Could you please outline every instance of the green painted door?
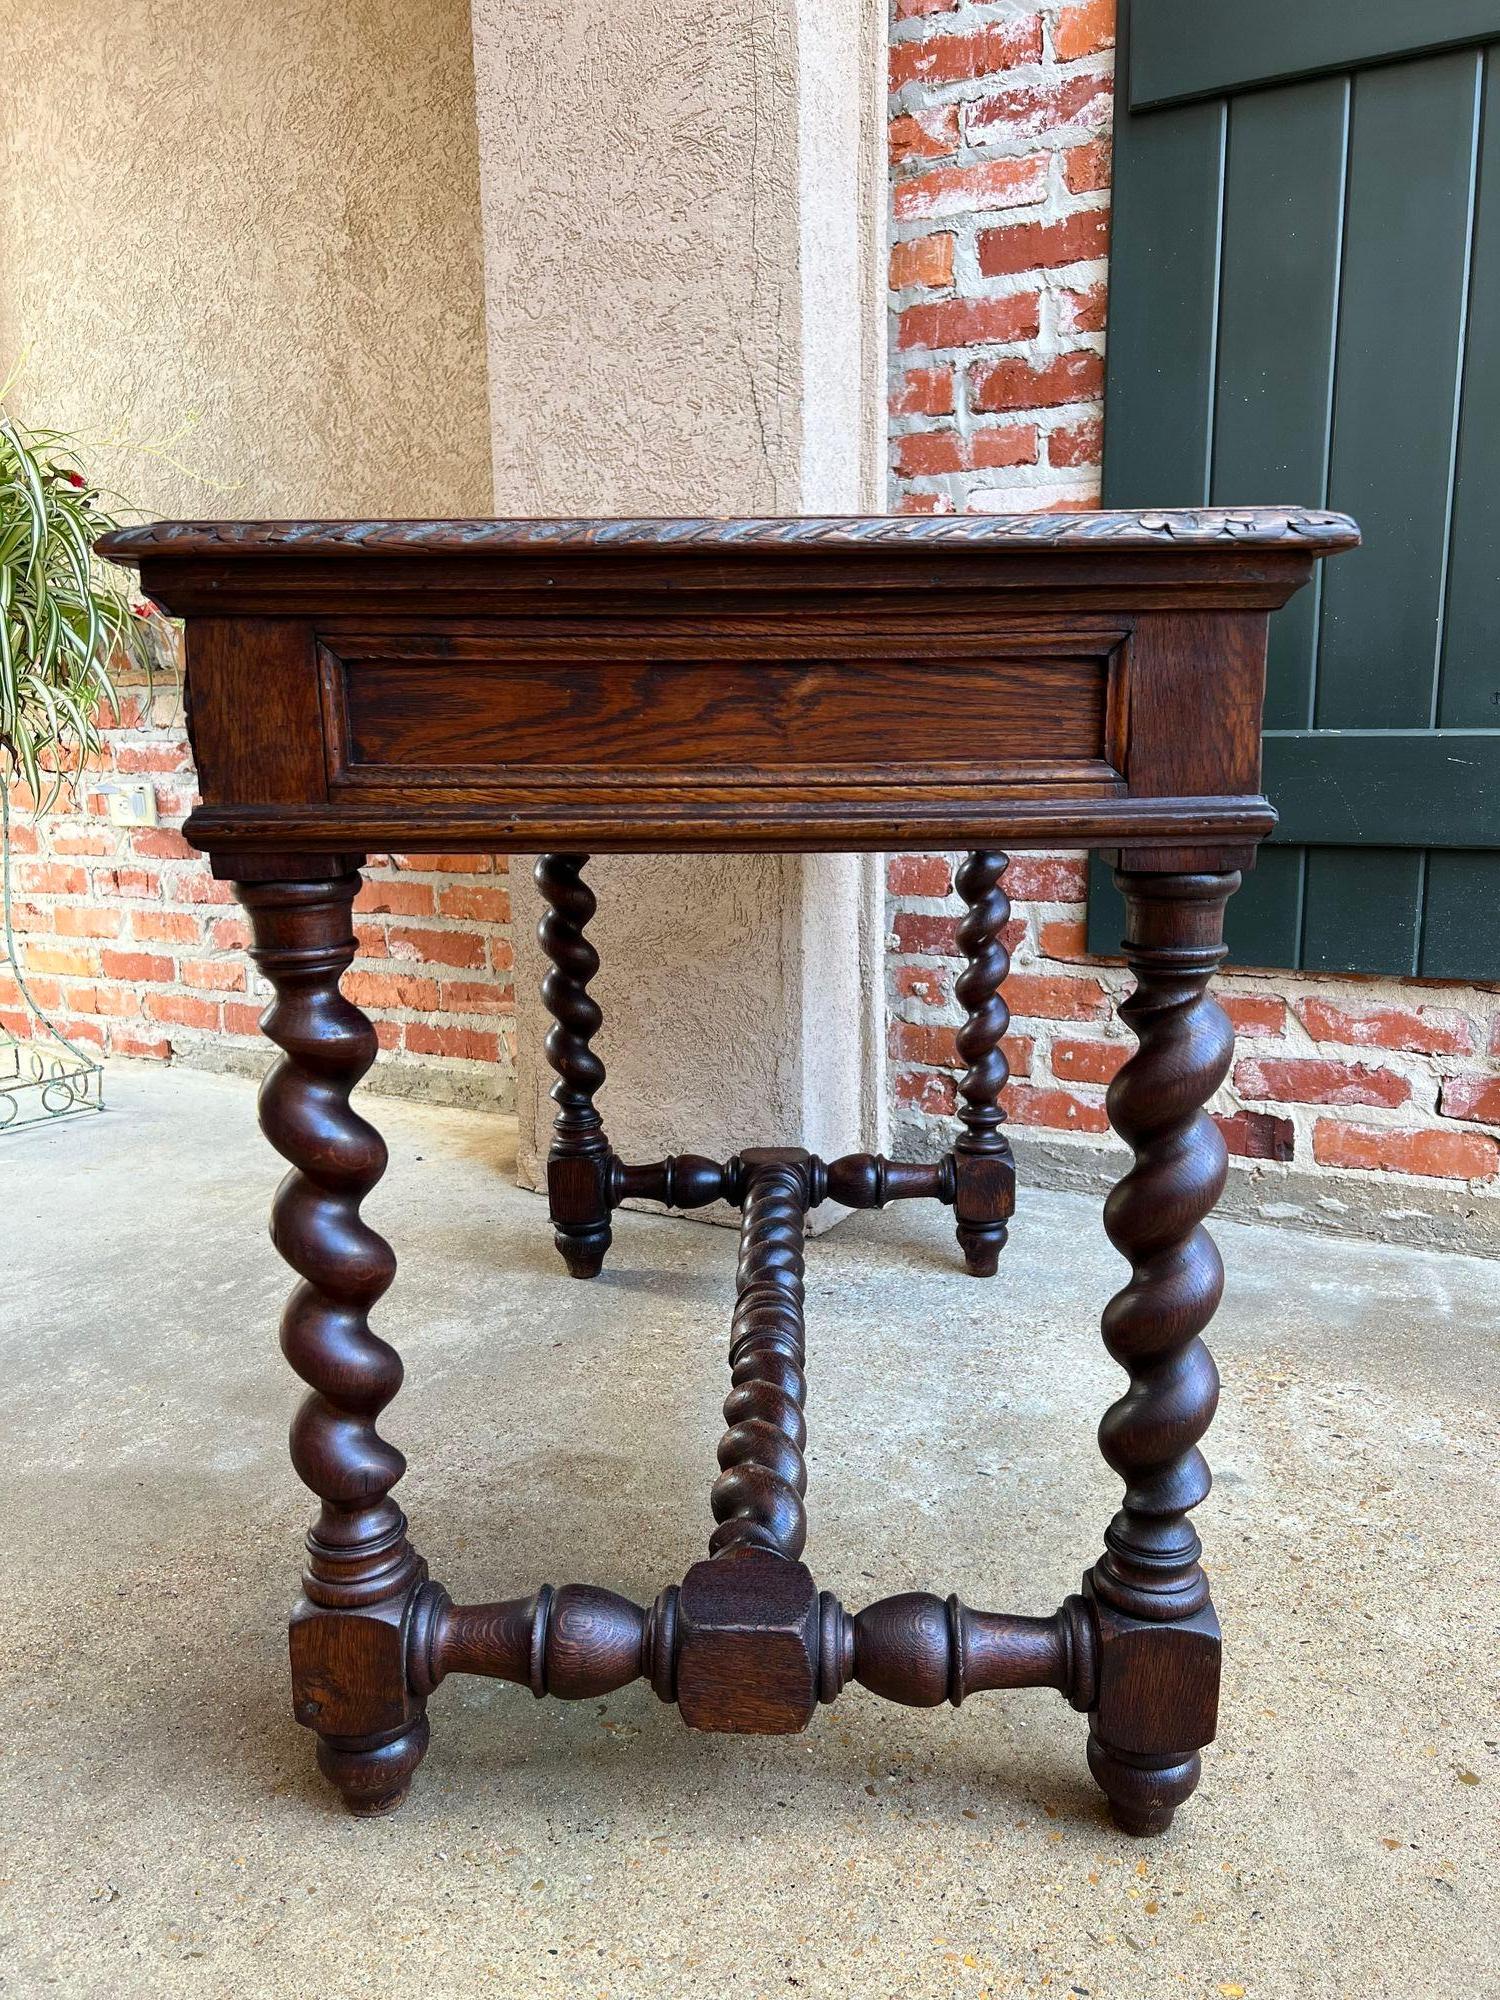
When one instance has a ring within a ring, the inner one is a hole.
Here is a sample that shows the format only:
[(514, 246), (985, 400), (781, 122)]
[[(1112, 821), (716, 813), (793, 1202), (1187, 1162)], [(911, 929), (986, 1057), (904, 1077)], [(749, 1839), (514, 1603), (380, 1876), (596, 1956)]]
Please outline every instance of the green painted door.
[[(1273, 621), (1266, 711), (1265, 786), (1282, 823), (1230, 910), (1231, 958), (1243, 965), (1500, 980), (1500, 0), (1121, 0), (1103, 502), (1112, 507), (1293, 502), (1346, 509), (1362, 523), (1366, 547), (1341, 559)], [(1106, 871), (1096, 866), (1089, 913), (1092, 948), (1117, 950), (1122, 912)]]

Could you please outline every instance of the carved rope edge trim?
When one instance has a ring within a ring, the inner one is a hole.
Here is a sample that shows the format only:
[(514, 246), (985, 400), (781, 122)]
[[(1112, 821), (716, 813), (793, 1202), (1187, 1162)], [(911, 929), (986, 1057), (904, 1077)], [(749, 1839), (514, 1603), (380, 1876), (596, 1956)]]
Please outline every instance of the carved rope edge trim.
[(125, 560), (156, 552), (184, 555), (515, 551), (561, 548), (845, 549), (949, 546), (964, 551), (1016, 545), (1054, 549), (1091, 549), (1100, 544), (1140, 549), (1236, 543), (1271, 549), (1301, 547), (1325, 553), (1358, 545), (1359, 531), (1351, 518), (1337, 512), (1280, 508), (1214, 509), (985, 516), (749, 519), (560, 519), (409, 521), (166, 521), (111, 532), (96, 544), (100, 555)]

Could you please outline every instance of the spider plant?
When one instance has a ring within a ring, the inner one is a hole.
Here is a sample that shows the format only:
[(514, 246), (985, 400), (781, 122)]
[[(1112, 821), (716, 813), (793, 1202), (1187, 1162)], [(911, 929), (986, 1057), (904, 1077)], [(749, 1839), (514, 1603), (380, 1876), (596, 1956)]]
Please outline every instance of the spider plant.
[(101, 719), (118, 709), (111, 667), (118, 660), (149, 675), (170, 656), (165, 623), (150, 604), (129, 595), (122, 574), (99, 563), (92, 554), (92, 540), (116, 522), (99, 488), (82, 472), (76, 442), (60, 431), (27, 429), (0, 405), (0, 786), (19, 777), (29, 790), (35, 814), (51, 808), (70, 776), (102, 748)]
[(123, 574), (97, 562), (91, 550), (94, 538), (116, 522), (99, 487), (85, 477), (76, 440), (59, 431), (28, 429), (6, 410), (0, 386), (0, 960), (27, 1016), (24, 1039), (0, 1024), (0, 1130), (103, 1106), (100, 1066), (47, 1019), (28, 988), (17, 954), (12, 920), (10, 812), (12, 783), (24, 782), (34, 816), (49, 810), (61, 792), (103, 747), (102, 722), (119, 711), (111, 669), (116, 663), (143, 673), (149, 687), (156, 668), (175, 665), (171, 626), (148, 601), (129, 595)]

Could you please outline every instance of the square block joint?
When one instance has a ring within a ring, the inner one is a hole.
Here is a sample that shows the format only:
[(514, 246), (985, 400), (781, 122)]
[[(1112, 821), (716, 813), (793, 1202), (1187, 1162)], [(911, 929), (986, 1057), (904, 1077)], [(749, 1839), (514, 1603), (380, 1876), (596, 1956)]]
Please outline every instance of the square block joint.
[(794, 1734), (807, 1726), (818, 1703), (818, 1591), (808, 1568), (760, 1549), (731, 1552), (691, 1568), (680, 1590), (677, 1696), (682, 1719), (691, 1727), (716, 1733)]

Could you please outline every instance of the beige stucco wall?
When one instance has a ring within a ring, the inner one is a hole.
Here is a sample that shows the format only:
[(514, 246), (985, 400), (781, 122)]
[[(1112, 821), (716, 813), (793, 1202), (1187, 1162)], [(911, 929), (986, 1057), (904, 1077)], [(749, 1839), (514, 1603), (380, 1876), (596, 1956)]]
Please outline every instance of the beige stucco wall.
[(485, 513), (491, 493), (470, 9), (457, 0), (258, 0), (234, 7), (179, 0), (18, 0), (6, 12), (0, 79), (0, 378), (20, 351), (31, 350), (17, 405), (31, 421), (154, 440), (199, 417), (177, 454), (219, 488), (203, 485), (161, 458), (124, 449), (101, 460), (112, 479), (151, 513), (233, 515)]
[(619, 0), (612, 7), (534, 0), (521, 20), (507, 0), (474, 0), (474, 32), (484, 190), (496, 509), (521, 513), (789, 513), (852, 510), (880, 502), (883, 313), (875, 298), (884, 217), (882, 84), (885, 8), (871, 0)]
[[(622, 0), (610, 8), (535, 0), (522, 34), (505, 0), (474, 0), (475, 57), (487, 276), (496, 512), (527, 513), (788, 514), (870, 510), (881, 505), (883, 339), (883, 0)], [(867, 858), (601, 858), (588, 871), (601, 905), (591, 933), (604, 963), (595, 987), (606, 1020), (596, 1045), (610, 1076), (599, 1102), (614, 1144), (629, 1159), (691, 1149), (722, 1157), (742, 1144), (802, 1142), (827, 1154), (882, 1140), (880, 981), (870, 973), (883, 922), (878, 866)], [(514, 870), (520, 1174), (535, 1185), (550, 1123), (532, 895)]]
[(511, 0), (474, 0), (474, 30), (486, 215), (496, 509), (587, 514), (718, 512), (728, 491), (746, 513), (795, 509), (801, 426), (794, 387), (799, 324), (795, 132), (797, 115), (795, 38), (785, 34), (785, 0), (622, 0), (612, 6), (533, 0), (520, 33)]

